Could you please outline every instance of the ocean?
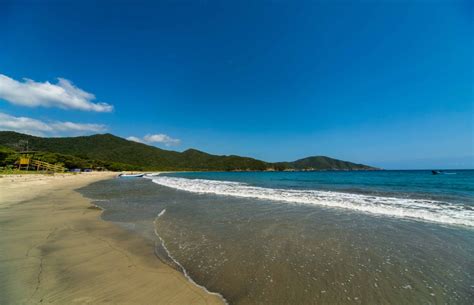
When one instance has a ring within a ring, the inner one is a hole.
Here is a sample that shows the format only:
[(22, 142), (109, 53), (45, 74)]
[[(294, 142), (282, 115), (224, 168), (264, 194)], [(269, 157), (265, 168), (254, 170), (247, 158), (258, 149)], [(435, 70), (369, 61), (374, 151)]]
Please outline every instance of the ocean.
[(474, 171), (462, 170), (433, 175), (428, 171), (274, 172), (212, 172), (172, 173), (146, 178), (121, 178), (97, 182), (80, 190), (104, 210), (103, 218), (155, 241), (155, 252), (158, 257), (186, 275), (190, 280), (211, 292), (218, 293), (230, 304), (472, 304), (474, 295)]

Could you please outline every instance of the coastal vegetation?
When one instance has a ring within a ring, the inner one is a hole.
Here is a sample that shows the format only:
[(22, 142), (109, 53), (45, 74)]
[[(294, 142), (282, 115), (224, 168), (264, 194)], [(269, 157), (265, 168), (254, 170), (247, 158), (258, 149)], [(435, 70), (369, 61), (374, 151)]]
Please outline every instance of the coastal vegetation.
[[(292, 162), (283, 162), (271, 163), (247, 157), (232, 155), (213, 155), (194, 149), (189, 149), (182, 152), (161, 149), (156, 147), (128, 140), (109, 134), (100, 134), (88, 136), (47, 138), (40, 137), (8, 131), (0, 131), (0, 167), (13, 167), (21, 150), (27, 149), (35, 152), (34, 158), (52, 164), (60, 164), (67, 168), (99, 168), (116, 171), (192, 170), (197, 171), (253, 171), (274, 170), (278, 171), (287, 170), (372, 170), (376, 168), (368, 166), (322, 156), (310, 157)], [(27, 148), (23, 145), (17, 143), (27, 143)]]

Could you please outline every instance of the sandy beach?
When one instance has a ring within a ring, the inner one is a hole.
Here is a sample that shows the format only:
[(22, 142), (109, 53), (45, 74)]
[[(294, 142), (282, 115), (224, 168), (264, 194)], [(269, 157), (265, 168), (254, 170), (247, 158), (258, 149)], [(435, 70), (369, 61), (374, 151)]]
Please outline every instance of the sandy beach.
[(114, 177), (116, 173), (88, 173), (77, 175), (65, 175), (45, 176), (41, 175), (5, 176), (0, 179), (0, 304), (126, 304), (222, 304), (221, 300), (189, 282), (183, 275), (162, 262), (154, 256), (151, 242), (100, 219), (101, 210), (92, 206), (90, 201), (74, 190), (93, 182)]

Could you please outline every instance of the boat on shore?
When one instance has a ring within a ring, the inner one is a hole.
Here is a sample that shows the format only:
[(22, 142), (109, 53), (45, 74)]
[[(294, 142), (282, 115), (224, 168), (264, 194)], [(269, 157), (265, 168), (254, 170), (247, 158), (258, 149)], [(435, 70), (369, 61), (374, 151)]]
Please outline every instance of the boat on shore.
[(144, 177), (155, 177), (160, 175), (162, 173), (148, 173), (144, 174)]
[(138, 174), (119, 174), (118, 177), (121, 178), (137, 177), (142, 177), (145, 175), (142, 173)]

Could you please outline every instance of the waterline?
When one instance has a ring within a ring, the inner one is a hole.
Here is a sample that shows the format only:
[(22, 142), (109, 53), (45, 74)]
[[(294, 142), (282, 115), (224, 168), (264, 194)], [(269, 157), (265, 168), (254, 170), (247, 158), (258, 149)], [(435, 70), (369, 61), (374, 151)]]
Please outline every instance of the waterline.
[(202, 289), (207, 293), (209, 294), (218, 296), (226, 305), (230, 305), (229, 304), (225, 298), (220, 293), (209, 291), (206, 287), (195, 282), (184, 267), (177, 259), (173, 257), (169, 250), (166, 246), (165, 242), (159, 234), (156, 228), (158, 219), (166, 213), (166, 209), (163, 209), (157, 216), (153, 222), (155, 235), (157, 236), (160, 241), (161, 247), (166, 251), (167, 255), (173, 262), (175, 264), (180, 268), (182, 273), (188, 281), (192, 283), (194, 285)]

